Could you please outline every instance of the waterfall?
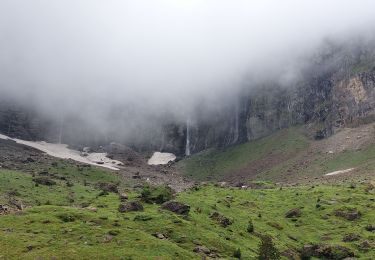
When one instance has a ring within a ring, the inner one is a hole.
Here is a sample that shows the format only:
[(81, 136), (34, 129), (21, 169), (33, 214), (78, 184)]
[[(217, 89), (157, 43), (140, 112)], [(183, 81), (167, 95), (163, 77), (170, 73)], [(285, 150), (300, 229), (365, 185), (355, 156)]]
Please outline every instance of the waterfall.
[(60, 120), (59, 134), (58, 139), (58, 143), (60, 144), (62, 143), (63, 129), (64, 120), (63, 115)]
[(186, 141), (185, 154), (186, 156), (190, 156), (191, 155), (190, 146), (190, 121), (191, 120), (187, 119), (186, 124)]
[(238, 102), (236, 102), (235, 108), (235, 112), (234, 129), (234, 134), (232, 143), (234, 144), (237, 143), (237, 142), (239, 138), (239, 111)]

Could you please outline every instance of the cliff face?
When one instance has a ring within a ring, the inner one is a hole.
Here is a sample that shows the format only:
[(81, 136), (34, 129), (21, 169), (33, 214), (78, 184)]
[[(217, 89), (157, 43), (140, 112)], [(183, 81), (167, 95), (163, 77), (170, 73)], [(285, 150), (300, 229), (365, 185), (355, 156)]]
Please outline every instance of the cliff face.
[[(342, 127), (348, 127), (375, 121), (375, 49), (371, 47), (349, 49), (333, 47), (316, 56), (310, 67), (304, 69), (301, 79), (288, 86), (281, 86), (276, 83), (261, 84), (263, 86), (244, 86), (244, 90), (237, 100), (216, 112), (204, 113), (204, 109), (200, 109), (194, 118), (190, 118), (187, 123), (169, 123), (156, 131), (147, 134), (148, 138), (142, 139), (143, 135), (140, 130), (138, 141), (127, 140), (127, 144), (138, 150), (158, 150), (172, 152), (179, 155), (184, 155), (187, 151), (194, 153), (213, 147), (223, 147), (267, 136), (280, 129), (301, 124), (307, 124), (316, 140), (333, 134)], [(0, 106), (0, 132), (17, 138), (59, 141), (60, 123), (46, 120), (35, 112), (24, 107), (16, 106), (11, 102), (1, 101)], [(72, 118), (64, 122), (64, 130), (63, 142), (75, 145), (80, 144), (88, 145), (103, 144), (113, 140), (121, 142), (122, 140), (113, 136), (103, 136), (88, 129), (78, 123)]]
[(207, 123), (198, 121), (193, 128), (190, 143), (192, 152), (196, 152), (213, 146), (220, 147), (260, 138), (271, 134), (277, 130), (299, 124), (307, 124), (314, 138), (321, 139), (333, 134), (343, 127), (350, 127), (375, 121), (375, 57), (373, 48), (369, 48), (350, 50), (344, 48), (336, 50), (331, 50), (325, 55), (319, 56), (315, 64), (306, 70), (300, 81), (288, 87), (272, 84), (264, 86), (252, 87), (250, 92), (243, 94), (239, 101), (229, 113), (221, 113), (214, 122)]

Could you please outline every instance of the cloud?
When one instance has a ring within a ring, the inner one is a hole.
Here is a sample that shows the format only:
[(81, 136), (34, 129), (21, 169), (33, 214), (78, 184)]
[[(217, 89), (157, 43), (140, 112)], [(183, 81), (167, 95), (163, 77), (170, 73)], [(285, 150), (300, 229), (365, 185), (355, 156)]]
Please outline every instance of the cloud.
[(121, 111), (121, 115), (136, 124), (168, 112), (171, 118), (185, 120), (198, 104), (204, 104), (208, 107), (220, 107), (227, 98), (235, 97), (244, 85), (244, 78), (263, 80), (272, 78), (287, 82), (297, 76), (302, 57), (307, 57), (328, 37), (342, 39), (371, 31), (375, 18), (375, 2), (371, 0), (247, 0), (107, 0), (69, 0), (61, 1), (39, 0), (1, 0), (0, 5), (0, 93), (3, 98), (15, 98), (20, 102), (29, 103), (53, 117), (59, 118), (63, 115), (82, 114), (92, 125), (101, 125), (114, 120), (111, 116), (115, 108)]

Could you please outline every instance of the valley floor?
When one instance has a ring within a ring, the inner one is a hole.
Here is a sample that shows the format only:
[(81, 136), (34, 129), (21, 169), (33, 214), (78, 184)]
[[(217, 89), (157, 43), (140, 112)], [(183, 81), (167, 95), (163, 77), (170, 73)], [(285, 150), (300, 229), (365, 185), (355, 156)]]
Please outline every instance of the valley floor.
[[(181, 161), (173, 166), (147, 166), (145, 158), (123, 152), (111, 155), (115, 159), (125, 163), (119, 172), (50, 157), (35, 150), (4, 140), (0, 140), (0, 259), (200, 259), (204, 258), (235, 259), (257, 259), (260, 240), (269, 234), (282, 259), (320, 258), (331, 259), (342, 259), (353, 256), (359, 259), (375, 259), (375, 148), (373, 140), (373, 125), (369, 125), (356, 129), (347, 129), (333, 137), (320, 141), (312, 141), (304, 135), (301, 128), (283, 130), (270, 137), (222, 150), (206, 151)], [(168, 209), (163, 203), (171, 199), (180, 203)], [(350, 168), (354, 170), (330, 176), (324, 174)], [(180, 192), (173, 195), (166, 184), (176, 187)], [(195, 183), (186, 178), (195, 178)]]

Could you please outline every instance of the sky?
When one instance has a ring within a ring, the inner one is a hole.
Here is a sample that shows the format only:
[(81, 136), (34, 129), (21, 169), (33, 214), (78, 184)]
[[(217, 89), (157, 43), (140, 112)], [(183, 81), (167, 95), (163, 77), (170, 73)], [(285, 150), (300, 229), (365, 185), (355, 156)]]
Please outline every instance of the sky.
[(375, 1), (371, 0), (149, 0), (68, 0), (61, 1), (44, 0), (0, 0), (0, 97), (31, 105), (49, 116), (58, 118), (71, 114), (80, 114), (93, 124), (102, 125), (112, 120), (113, 111), (117, 109), (129, 120), (141, 122), (168, 112), (172, 117), (182, 121), (191, 116), (196, 106), (203, 103), (216, 108), (237, 95), (242, 88), (253, 88), (248, 79), (260, 81), (270, 79), (286, 83), (298, 77), (301, 64), (328, 38), (344, 41), (353, 36), (371, 34), (375, 20)]

